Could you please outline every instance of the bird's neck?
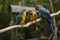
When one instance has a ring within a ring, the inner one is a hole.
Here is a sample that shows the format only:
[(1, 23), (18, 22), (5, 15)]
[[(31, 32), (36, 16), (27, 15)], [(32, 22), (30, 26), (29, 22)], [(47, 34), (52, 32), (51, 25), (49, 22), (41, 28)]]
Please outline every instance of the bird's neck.
[(26, 12), (25, 12), (21, 15), (24, 17), (26, 17)]

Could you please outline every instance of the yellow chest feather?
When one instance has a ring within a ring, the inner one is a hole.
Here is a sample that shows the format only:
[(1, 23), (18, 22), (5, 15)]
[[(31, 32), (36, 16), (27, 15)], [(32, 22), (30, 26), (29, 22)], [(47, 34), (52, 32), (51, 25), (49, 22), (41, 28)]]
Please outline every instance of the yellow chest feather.
[(30, 15), (30, 21), (32, 21), (36, 19), (36, 18), (35, 14), (31, 14), (33, 15)]

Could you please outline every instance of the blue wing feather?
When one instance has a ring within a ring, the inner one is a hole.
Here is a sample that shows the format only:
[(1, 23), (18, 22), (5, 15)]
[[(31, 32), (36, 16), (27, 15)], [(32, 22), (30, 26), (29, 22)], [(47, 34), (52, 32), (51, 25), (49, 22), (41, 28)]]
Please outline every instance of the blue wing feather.
[(51, 18), (50, 13), (47, 9), (40, 5), (40, 11), (39, 12), (40, 16), (47, 20), (49, 26), (52, 33), (53, 32), (54, 33), (55, 32), (53, 27), (54, 27), (52, 23), (52, 22)]
[(19, 14), (16, 18), (15, 26), (16, 24), (17, 26), (20, 22), (22, 18), (21, 14), (20, 16)]
[(40, 4), (41, 11), (42, 9), (45, 13), (46, 12), (50, 14), (50, 12), (45, 8), (41, 5)]
[(49, 22), (52, 22), (51, 19), (50, 13), (47, 9), (40, 5), (40, 8), (39, 15), (44, 18)]
[(54, 27), (52, 23), (48, 23), (49, 27), (51, 32), (55, 33)]

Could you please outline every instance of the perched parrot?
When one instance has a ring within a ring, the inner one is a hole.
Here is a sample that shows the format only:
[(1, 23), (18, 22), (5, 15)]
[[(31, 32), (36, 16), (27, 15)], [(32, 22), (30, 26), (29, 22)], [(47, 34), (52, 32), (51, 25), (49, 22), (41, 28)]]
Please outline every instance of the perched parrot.
[(16, 17), (16, 20), (15, 25), (24, 24), (25, 23), (26, 15), (26, 10), (24, 8), (23, 11), (22, 9)]
[[(29, 14), (30, 14), (30, 21), (33, 21), (36, 20), (37, 16), (36, 12), (32, 11), (30, 9)], [(36, 29), (36, 31), (38, 31), (38, 26), (37, 26), (37, 23), (35, 23), (33, 26), (34, 26), (34, 28)], [(35, 26), (34, 26), (35, 25)]]
[[(16, 17), (16, 20), (15, 25), (21, 25), (25, 24), (26, 14), (26, 10), (24, 8), (23, 11), (22, 9)], [(18, 36), (16, 35), (21, 36), (17, 34), (20, 32), (21, 35), (22, 28), (18, 29), (17, 27), (14, 31), (14, 35)], [(16, 38), (16, 40), (17, 40), (17, 39)]]
[(47, 20), (49, 27), (52, 33), (53, 32), (55, 34), (54, 26), (53, 26), (50, 14), (50, 12), (45, 8), (41, 5), (37, 5), (36, 7), (37, 15), (45, 19), (46, 20)]
[(30, 21), (32, 21), (36, 20), (36, 12), (30, 11)]

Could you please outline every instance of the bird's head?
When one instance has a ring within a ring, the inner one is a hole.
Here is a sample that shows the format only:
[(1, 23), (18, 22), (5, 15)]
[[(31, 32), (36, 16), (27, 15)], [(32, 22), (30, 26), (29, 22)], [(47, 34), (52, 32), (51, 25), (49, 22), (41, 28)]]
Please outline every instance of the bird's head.
[(36, 5), (35, 9), (39, 11), (40, 9), (40, 5)]
[(22, 15), (24, 12), (25, 11), (27, 10), (23, 9), (21, 11), (20, 9), (19, 15)]
[(26, 11), (27, 10), (23, 9), (19, 12), (19, 15), (23, 15), (21, 16), (26, 17)]
[(22, 16), (26, 17), (27, 12), (25, 11), (27, 10), (23, 10)]
[(28, 13), (31, 15), (32, 15), (32, 11), (30, 9)]
[(30, 17), (30, 21), (32, 21), (36, 19), (36, 12), (32, 11), (29, 11)]
[(30, 15), (34, 15), (36, 12), (30, 10), (29, 13)]

